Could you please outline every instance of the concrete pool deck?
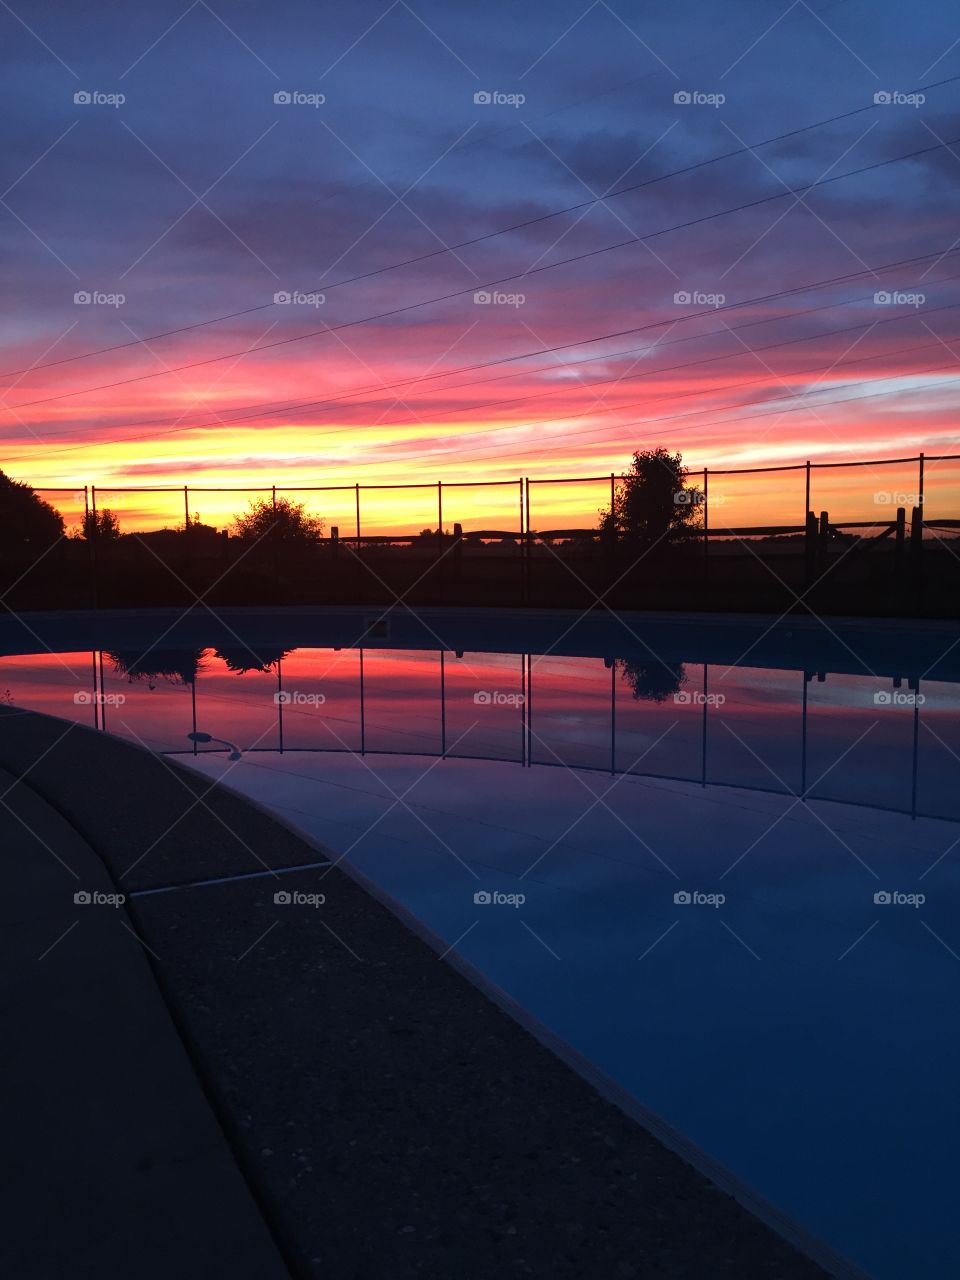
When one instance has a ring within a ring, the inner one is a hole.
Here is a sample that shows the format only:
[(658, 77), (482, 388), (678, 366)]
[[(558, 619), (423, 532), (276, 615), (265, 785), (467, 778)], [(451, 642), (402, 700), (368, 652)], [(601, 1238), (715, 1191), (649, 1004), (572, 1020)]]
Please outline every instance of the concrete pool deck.
[[(227, 1274), (251, 1280), (281, 1280), (289, 1274), (204, 1094), (154, 981), (143, 949), (120, 910), (101, 900), (117, 893), (102, 863), (76, 831), (28, 786), (0, 768), (0, 846), (3, 852), (2, 1006), (5, 1040), (0, 1079), (7, 1104), (3, 1136), (12, 1175), (6, 1186), (2, 1255), (6, 1274), (39, 1278), (136, 1275), (148, 1280)], [(77, 892), (91, 897), (89, 905), (74, 902)]]
[[(87, 1118), (61, 1106), (36, 1142), (30, 1124), (13, 1135), (17, 1157), (69, 1179), (80, 1161), (88, 1195), (99, 1204), (98, 1232), (123, 1261), (96, 1269), (105, 1278), (145, 1272), (137, 1255), (183, 1211), (220, 1255), (214, 1268), (176, 1253), (184, 1238), (168, 1233), (165, 1275), (234, 1275), (439, 1276), (761, 1277), (768, 1280), (856, 1274), (810, 1240), (801, 1240), (814, 1262), (593, 1088), (341, 869), (316, 865), (323, 855), (265, 812), (171, 762), (103, 734), (43, 716), (0, 708), (0, 766), (18, 779), (0, 811), (8, 868), (22, 888), (16, 947), (6, 964), (8, 1015), (19, 1048), (6, 1092), (23, 1100), (24, 1114), (41, 1109), (71, 1069), (69, 1053), (85, 1053), (87, 1088), (104, 1104), (123, 1097), (123, 1135), (161, 1129), (172, 1172), (137, 1216), (124, 1212), (124, 1152), (101, 1140)], [(76, 884), (63, 862), (102, 892), (128, 894), (126, 906), (73, 905)], [(156, 1089), (118, 1078), (118, 1037)], [(23, 1277), (71, 1274), (69, 1268), (38, 1267), (29, 1253), (15, 1270)], [(234, 1234), (219, 1246), (217, 1207), (224, 1206)], [(94, 983), (101, 1015), (92, 1022), (85, 995)], [(27, 1248), (39, 1229), (21, 1226)]]

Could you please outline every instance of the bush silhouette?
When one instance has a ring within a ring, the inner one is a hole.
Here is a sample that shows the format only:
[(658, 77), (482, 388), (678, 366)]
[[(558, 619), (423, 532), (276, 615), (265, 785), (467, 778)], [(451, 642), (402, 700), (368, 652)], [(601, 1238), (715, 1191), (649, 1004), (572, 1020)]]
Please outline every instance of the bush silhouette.
[(262, 646), (256, 650), (246, 647), (219, 647), (214, 655), (223, 661), (229, 670), (236, 674), (245, 674), (249, 672), (266, 673), (274, 671), (278, 663), (294, 650), (275, 647), (265, 650)]
[(192, 686), (202, 668), (205, 649), (184, 649), (152, 647), (146, 650), (124, 650), (110, 651), (106, 655), (116, 673), (127, 677), (129, 683), (144, 682), (152, 690), (159, 681), (175, 685)]
[(38, 496), (30, 485), (12, 480), (0, 470), (0, 553), (40, 553), (54, 544), (64, 536), (64, 522), (62, 517), (53, 507)]
[(321, 518), (308, 516), (303, 503), (298, 503), (284, 497), (280, 497), (274, 502), (264, 499), (257, 499), (250, 504), (250, 510), (236, 518), (234, 522), (235, 536), (243, 542), (267, 545), (306, 545), (318, 542), (323, 536), (324, 522)]
[(115, 513), (107, 508), (97, 511), (89, 510), (85, 513), (80, 527), (79, 536), (88, 541), (117, 541), (121, 535), (119, 520)]

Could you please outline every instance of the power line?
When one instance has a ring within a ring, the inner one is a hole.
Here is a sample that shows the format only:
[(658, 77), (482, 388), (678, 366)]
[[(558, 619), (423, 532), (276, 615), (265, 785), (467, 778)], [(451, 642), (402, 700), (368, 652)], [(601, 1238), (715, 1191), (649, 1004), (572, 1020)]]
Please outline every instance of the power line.
[[(755, 200), (578, 255), (402, 307), (237, 352), (230, 353), (131, 378), (94, 386), (35, 401), (23, 402), (13, 408), (27, 407), (141, 381), (271, 349), (383, 319), (551, 270), (691, 227), (793, 195), (798, 195), (841, 180), (959, 144), (959, 138), (908, 153)], [(746, 154), (756, 149), (876, 108), (876, 103), (854, 110), (724, 154), (643, 182), (441, 249), (318, 288), (325, 292), (431, 258), (568, 213), (583, 209), (737, 155)], [(54, 361), (4, 373), (0, 377), (13, 377), (144, 344), (225, 320), (251, 314), (278, 305), (271, 301), (205, 321)], [(917, 92), (960, 80), (958, 76), (921, 88)]]
[[(932, 258), (941, 259), (960, 253), (960, 249), (948, 248), (923, 255), (868, 267), (862, 270), (801, 285), (714, 308), (709, 308), (670, 320), (657, 321), (634, 327), (536, 350), (427, 375), (402, 380), (392, 384), (375, 384), (330, 400), (300, 402), (274, 407), (270, 405), (254, 406), (254, 412), (218, 419), (215, 423), (178, 425), (162, 432), (153, 431), (148, 435), (137, 437), (127, 437), (117, 443), (133, 443), (144, 440), (151, 440), (204, 428), (215, 429), (263, 416), (263, 409), (275, 413), (288, 413), (293, 410), (339, 404), (343, 400), (376, 391), (385, 391), (410, 384), (432, 381), (438, 378), (514, 362), (535, 356), (550, 354), (572, 347), (576, 348), (611, 339), (727, 312), (789, 296), (821, 289), (836, 284), (850, 282), (867, 275), (874, 275), (894, 268), (919, 264)], [(674, 339), (658, 344), (658, 349), (708, 337), (738, 332), (762, 324), (797, 318), (852, 304), (861, 299), (853, 299), (791, 313), (785, 316), (764, 317), (760, 319), (684, 338)], [(45, 450), (44, 454), (24, 455), (22, 460), (29, 460), (55, 453), (75, 452), (98, 447), (105, 442), (100, 441), (52, 450)], [(599, 359), (608, 359), (630, 352), (619, 352), (580, 361), (568, 361), (563, 367), (571, 367)], [(46, 432), (43, 439), (57, 435), (70, 434), (77, 428), (71, 428), (63, 432)], [(908, 317), (899, 316), (876, 322), (877, 325)], [(958, 278), (951, 276), (931, 283), (941, 284)], [(700, 361), (675, 367), (681, 368), (704, 362)], [(128, 423), (127, 426), (148, 425), (152, 424)], [(649, 373), (667, 372), (672, 370), (654, 370)], [(811, 339), (832, 334), (811, 335)], [(338, 433), (334, 431), (327, 433), (315, 433), (319, 435)], [(852, 329), (861, 326), (855, 325), (846, 327)], [(461, 387), (472, 384), (457, 384)]]
[[(703, 423), (675, 429), (674, 434), (685, 433), (689, 431), (704, 431), (741, 422), (749, 422), (768, 417), (780, 417), (786, 414), (806, 410), (810, 407), (803, 404), (786, 409), (771, 411), (765, 414), (747, 414), (713, 423)], [(870, 393), (860, 396), (842, 397), (836, 401), (821, 401), (817, 408), (830, 404), (844, 404), (863, 400), (904, 394), (906, 389), (897, 388), (890, 391)], [(561, 433), (544, 433), (539, 438), (560, 438), (566, 440), (610, 429), (607, 423), (581, 431)], [(686, 415), (669, 415), (664, 417), (613, 424), (619, 427), (645, 427), (651, 424), (668, 421), (672, 418), (694, 416), (686, 413)], [(402, 460), (406, 462), (429, 457), (448, 457), (457, 452), (455, 448), (451, 450), (436, 450), (421, 454), (408, 455)], [(915, 372), (920, 373), (937, 372), (956, 368), (956, 360), (952, 363), (934, 366)], [(941, 389), (944, 385), (941, 381), (909, 387), (910, 392), (932, 389)], [(849, 387), (877, 381), (873, 378), (845, 384)], [(765, 401), (756, 401), (757, 404), (773, 403), (789, 394), (785, 392), (782, 396)], [(509, 450), (498, 455), (494, 455), (494, 459), (514, 456), (513, 451)], [(484, 452), (488, 446), (475, 446), (470, 453)], [(529, 450), (530, 443), (515, 445), (513, 449)], [(600, 445), (618, 443), (612, 440), (602, 440), (593, 442)], [(710, 409), (697, 411), (697, 415), (720, 411)], [(890, 380), (904, 376), (892, 375)], [(959, 376), (954, 379), (954, 383), (960, 381)], [(823, 390), (833, 390), (832, 386)], [(736, 408), (735, 404), (727, 408)], [(491, 448), (499, 447), (493, 444)], [(815, 392), (810, 394), (822, 394)]]
[[(621, 410), (664, 399), (675, 400), (693, 395), (703, 396), (764, 382), (768, 376), (778, 376), (771, 371), (768, 375), (762, 375), (757, 378), (735, 383), (715, 385), (679, 393), (669, 392), (617, 407), (603, 406), (605, 412), (616, 414)], [(827, 373), (850, 364), (865, 364), (877, 360), (885, 360), (911, 352), (944, 345), (940, 339), (932, 342), (897, 348), (879, 353), (873, 356), (855, 356), (848, 360), (838, 361), (825, 368), (821, 363), (805, 369), (788, 371), (793, 375), (821, 372)], [(662, 416), (658, 418), (637, 420), (625, 423), (619, 422), (613, 425), (625, 427), (637, 426), (707, 415), (739, 407), (740, 401), (729, 405), (706, 408), (682, 414)], [(536, 426), (543, 422), (553, 422), (564, 421), (562, 417), (552, 416), (523, 423), (510, 423), (495, 427), (483, 428), (459, 434), (458, 439), (472, 435), (485, 436), (501, 432), (514, 431)], [(608, 429), (608, 424), (602, 424), (575, 432), (541, 432), (537, 439), (568, 439)], [(458, 452), (457, 445), (450, 449), (425, 451), (417, 454), (408, 454), (401, 460), (405, 462), (434, 457), (448, 457)], [(678, 428), (680, 432), (707, 429), (719, 425), (725, 425), (726, 419), (718, 423), (708, 423)], [(17, 461), (31, 460), (73, 450), (49, 450), (41, 455), (26, 455)], [(669, 369), (652, 371), (650, 376), (665, 372), (673, 372), (701, 362), (692, 362)], [(773, 403), (793, 393), (786, 391), (784, 393), (755, 403), (760, 404)], [(588, 410), (566, 416), (568, 421), (589, 416), (592, 411)], [(475, 453), (499, 446), (493, 445), (472, 447), (468, 452)], [(846, 386), (855, 386), (874, 382), (875, 378), (851, 382)], [(952, 304), (934, 310), (937, 312), (956, 309), (960, 304)], [(768, 347), (755, 350), (746, 350), (741, 354), (756, 354), (773, 348)], [(815, 392), (804, 393), (805, 397), (814, 394), (819, 395), (834, 388), (830, 386)], [(898, 319), (913, 318), (900, 316), (890, 318), (877, 324), (891, 323)], [(778, 345), (783, 346), (810, 339), (790, 340)], [(853, 325), (835, 332), (843, 332), (864, 326)], [(528, 443), (515, 446), (522, 449), (530, 448)], [(339, 429), (319, 434), (339, 434)], [(732, 419), (728, 421), (751, 420), (752, 415), (742, 419)], [(953, 367), (945, 365), (933, 367), (939, 369)], [(811, 335), (811, 337), (834, 336), (828, 335)], [(934, 370), (927, 369), (918, 372), (926, 373)], [(497, 456), (512, 456), (509, 452)], [(898, 378), (904, 375), (891, 375)], [(884, 394), (901, 394), (897, 392)], [(926, 314), (933, 314), (932, 310)]]
[[(237, 409), (251, 410), (240, 415), (219, 419), (213, 426), (231, 424), (265, 416), (289, 413), (296, 410), (340, 405), (343, 401), (374, 393), (386, 392), (402, 387), (414, 387), (443, 378), (566, 350), (686, 322), (801, 293), (814, 291), (832, 284), (848, 282), (897, 267), (912, 265), (932, 258), (940, 260), (960, 253), (960, 247), (885, 264), (821, 281), (675, 317), (629, 328), (461, 367), (399, 380), (395, 382), (370, 384), (330, 399), (242, 406)], [(786, 319), (793, 319), (853, 304), (861, 299), (850, 299), (843, 302), (795, 311), (787, 315), (767, 317), (722, 329), (657, 343), (657, 349)], [(553, 365), (436, 389), (440, 391), (453, 390), (557, 367)], [(651, 348), (634, 348), (563, 363), (565, 368)], [(929, 283), (941, 284), (959, 277), (949, 276)], [(128, 426), (151, 425), (141, 422), (124, 424)]]
[[(746, 348), (679, 364), (645, 371), (632, 375), (633, 381), (725, 360), (735, 359), (745, 355), (754, 355), (806, 342), (832, 337), (861, 328), (872, 330), (882, 325), (917, 318), (909, 314), (899, 314), (880, 321), (866, 321), (755, 348)], [(458, 415), (491, 408), (497, 409), (529, 400), (540, 400), (546, 397), (566, 393), (571, 388), (563, 387), (547, 391), (537, 391), (523, 396), (489, 401), (457, 408)], [(760, 323), (771, 323), (767, 320), (751, 322), (740, 326), (726, 326), (721, 329), (677, 340), (682, 343), (712, 336), (723, 336)], [(620, 374), (589, 381), (579, 381), (576, 386), (584, 389), (627, 380), (625, 374)], [(853, 305), (857, 300), (815, 308), (788, 317), (792, 319), (798, 314), (803, 315), (834, 309), (841, 306)], [(407, 419), (399, 421), (379, 422), (377, 426), (401, 426), (422, 424), (422, 419)], [(924, 315), (928, 316), (955, 309), (959, 304), (946, 304), (940, 307), (925, 309)], [(632, 354), (637, 351), (647, 352), (653, 349), (648, 347), (630, 350), (592, 359), (610, 359), (618, 356)], [(545, 369), (567, 369), (584, 362), (569, 362), (561, 366), (541, 366), (539, 371)], [(565, 419), (549, 416), (535, 421), (557, 421)], [(942, 283), (960, 278), (959, 273), (936, 283)], [(564, 416), (578, 418), (583, 413)], [(662, 343), (657, 349), (674, 344)], [(472, 384), (458, 384), (465, 387)]]
[[(862, 328), (872, 331), (880, 326), (915, 319), (916, 315), (900, 314), (877, 321), (865, 321), (832, 330), (791, 339), (755, 348), (745, 347), (741, 350), (641, 372), (633, 375), (633, 381), (677, 372), (722, 360), (736, 359), (746, 355), (759, 355), (766, 352), (803, 343), (836, 336)], [(565, 415), (549, 415), (524, 422), (507, 424), (496, 428), (480, 428), (474, 431), (460, 433), (461, 437), (476, 434), (482, 435), (497, 430), (517, 430), (545, 423), (572, 421), (588, 416), (592, 411), (588, 409)], [(706, 395), (740, 385), (751, 385), (751, 381), (695, 389), (694, 391), (678, 393), (672, 392), (617, 406), (604, 406), (610, 413), (648, 403), (648, 399), (680, 399), (692, 394)], [(532, 394), (507, 400), (492, 401), (456, 410), (458, 414), (492, 407), (497, 408), (527, 400), (541, 398), (541, 393)], [(932, 343), (926, 343), (919, 347), (900, 348), (880, 353), (875, 356), (859, 357), (861, 364), (915, 350), (944, 344), (938, 339)], [(711, 336), (720, 336), (737, 333), (741, 329), (771, 321), (767, 320), (762, 322), (755, 321), (741, 326), (730, 326), (677, 341), (684, 342)], [(421, 419), (408, 419), (400, 422), (378, 422), (359, 429), (366, 430), (383, 427), (428, 425)], [(588, 382), (579, 382), (578, 388), (588, 389), (595, 386), (624, 381), (624, 375), (616, 375)], [(954, 303), (924, 310), (924, 316), (936, 315), (946, 311), (957, 310), (960, 304)], [(312, 433), (312, 439), (341, 434), (343, 428), (339, 427)], [(806, 370), (790, 370), (789, 373), (804, 372), (815, 372), (824, 367), (821, 363)], [(824, 311), (851, 303), (842, 303), (809, 310)], [(543, 395), (558, 394), (569, 389), (561, 388)], [(841, 361), (830, 367), (838, 367), (845, 363), (856, 363)], [(960, 279), (959, 274), (945, 279), (950, 280)], [(766, 376), (770, 376), (769, 370), (767, 375), (753, 381), (764, 381)], [(221, 425), (232, 425), (228, 419)], [(572, 367), (573, 362), (563, 368)]]
[[(809, 409), (807, 405), (798, 405), (788, 409), (770, 411), (765, 414), (751, 414), (723, 420), (715, 423), (699, 424), (677, 428), (674, 434), (690, 431), (709, 430), (744, 421), (748, 422), (768, 417), (781, 417), (785, 414)], [(823, 401), (819, 407), (828, 404), (843, 404), (904, 394), (904, 389), (896, 388), (889, 391), (868, 393), (864, 395), (844, 397), (831, 401)], [(539, 438), (556, 438), (560, 435), (565, 440), (591, 434), (608, 429), (607, 425), (599, 425), (582, 431), (562, 433), (543, 433)], [(456, 449), (427, 451), (420, 454), (407, 455), (402, 462), (434, 457), (450, 457)], [(642, 419), (629, 422), (615, 424), (620, 427), (644, 427), (654, 423), (670, 420), (668, 416), (654, 419)], [(920, 390), (943, 389), (942, 380), (910, 387), (911, 392)], [(915, 372), (922, 373), (939, 372), (957, 367), (955, 363), (939, 365)], [(137, 491), (127, 486), (105, 486), (107, 491), (121, 492), (126, 490)], [(877, 381), (871, 378), (846, 384), (847, 388)], [(484, 452), (487, 447), (496, 448), (496, 444), (491, 446), (477, 446), (469, 452), (473, 453)], [(498, 455), (494, 455), (494, 459), (513, 456), (513, 450), (508, 450)], [(180, 486), (173, 486), (161, 491), (168, 492), (180, 492)], [(529, 444), (517, 444), (514, 449), (529, 449)], [(758, 401), (757, 404), (772, 403), (781, 396), (768, 401)], [(615, 442), (603, 440), (595, 442), (602, 445)], [(698, 413), (711, 413), (719, 410), (702, 410)], [(960, 380), (960, 374), (953, 379), (954, 384)], [(892, 380), (903, 375), (891, 375)], [(295, 490), (298, 486), (285, 486)], [(491, 430), (512, 429), (505, 427)], [(822, 390), (834, 390), (831, 386)], [(480, 486), (485, 482), (477, 481)], [(682, 417), (691, 415), (676, 415)]]
[[(755, 143), (750, 144), (588, 200), (494, 230), (455, 244), (328, 284), (320, 284), (315, 291), (325, 292), (425, 261), (589, 207), (677, 176), (682, 176), (707, 166), (861, 114), (875, 109), (878, 104), (872, 103)], [(0, 373), (0, 378), (19, 376), (43, 369), (55, 367), (133, 347), (272, 308), (276, 303), (271, 301), (144, 337), (15, 370)], [(960, 80), (960, 75), (919, 87), (915, 92), (925, 92)]]

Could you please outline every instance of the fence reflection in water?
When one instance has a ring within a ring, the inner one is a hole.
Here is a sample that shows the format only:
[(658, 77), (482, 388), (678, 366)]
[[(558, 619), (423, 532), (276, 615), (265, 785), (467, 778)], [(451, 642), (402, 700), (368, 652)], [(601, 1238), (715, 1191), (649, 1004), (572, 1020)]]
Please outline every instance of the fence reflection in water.
[(234, 650), (155, 651), (138, 665), (138, 654), (99, 652), (0, 660), (0, 691), (10, 702), (78, 720), (171, 754), (196, 754), (208, 749), (186, 735), (206, 731), (237, 745), (246, 753), (334, 752), (498, 760), (526, 767), (572, 768), (618, 776), (625, 772), (650, 778), (860, 804), (920, 816), (960, 819), (955, 777), (960, 758), (960, 685), (937, 681), (630, 659), (365, 648), (276, 650), (254, 656), (240, 647)]

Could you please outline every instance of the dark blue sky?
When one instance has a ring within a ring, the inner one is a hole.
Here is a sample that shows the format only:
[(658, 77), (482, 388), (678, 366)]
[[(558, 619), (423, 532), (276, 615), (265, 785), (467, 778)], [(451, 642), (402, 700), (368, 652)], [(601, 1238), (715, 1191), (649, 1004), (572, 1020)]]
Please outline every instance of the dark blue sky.
[[(6, 139), (0, 175), (4, 369), (11, 370), (139, 338), (369, 271), (873, 102), (876, 92), (902, 92), (960, 73), (960, 13), (948, 3), (733, 3), (517, 5), (236, 3), (60, 4), (0, 4), (0, 91)], [(94, 392), (4, 415), (3, 432), (33, 459), (38, 436), (52, 445), (126, 438), (125, 423), (174, 423), (216, 379), (216, 409), (323, 395), (676, 316), (673, 294), (686, 289), (741, 299), (946, 247), (956, 234), (960, 145), (826, 187), (795, 207), (791, 198), (525, 280), (525, 304), (479, 316), (469, 297), (260, 356), (136, 383), (121, 392)], [(897, 102), (591, 209), (339, 290), (318, 307), (285, 306), (117, 353), (2, 380), (0, 394), (12, 406), (227, 353), (458, 290), (861, 166), (960, 136), (957, 85), (948, 85), (919, 105)], [(413, 417), (449, 424), (477, 392), (438, 396), (407, 400)], [(857, 317), (835, 313), (750, 336), (750, 346), (835, 328)], [(845, 341), (801, 347), (777, 376), (842, 356)], [(382, 397), (308, 419), (367, 424), (386, 409)], [(882, 341), (891, 352), (922, 341), (923, 330), (885, 326)], [(124, 295), (123, 306), (73, 304), (77, 290)], [(671, 353), (670, 364), (725, 350), (708, 340)], [(321, 106), (273, 101), (282, 92), (326, 97)], [(916, 269), (876, 283), (896, 289), (916, 285)], [(76, 93), (125, 96), (122, 104), (74, 102)], [(721, 104), (674, 101), (680, 91), (725, 97)], [(521, 395), (539, 383), (496, 384), (495, 395)], [(524, 96), (524, 102), (474, 102), (483, 93)], [(723, 368), (707, 365), (704, 387), (725, 381)], [(951, 343), (950, 316), (929, 323)], [(418, 450), (436, 438), (433, 422), (413, 443)], [(950, 285), (929, 300), (928, 307), (953, 301)], [(952, 274), (944, 262), (927, 281)], [(204, 455), (191, 445), (183, 465)], [(745, 397), (771, 398), (770, 385)]]

